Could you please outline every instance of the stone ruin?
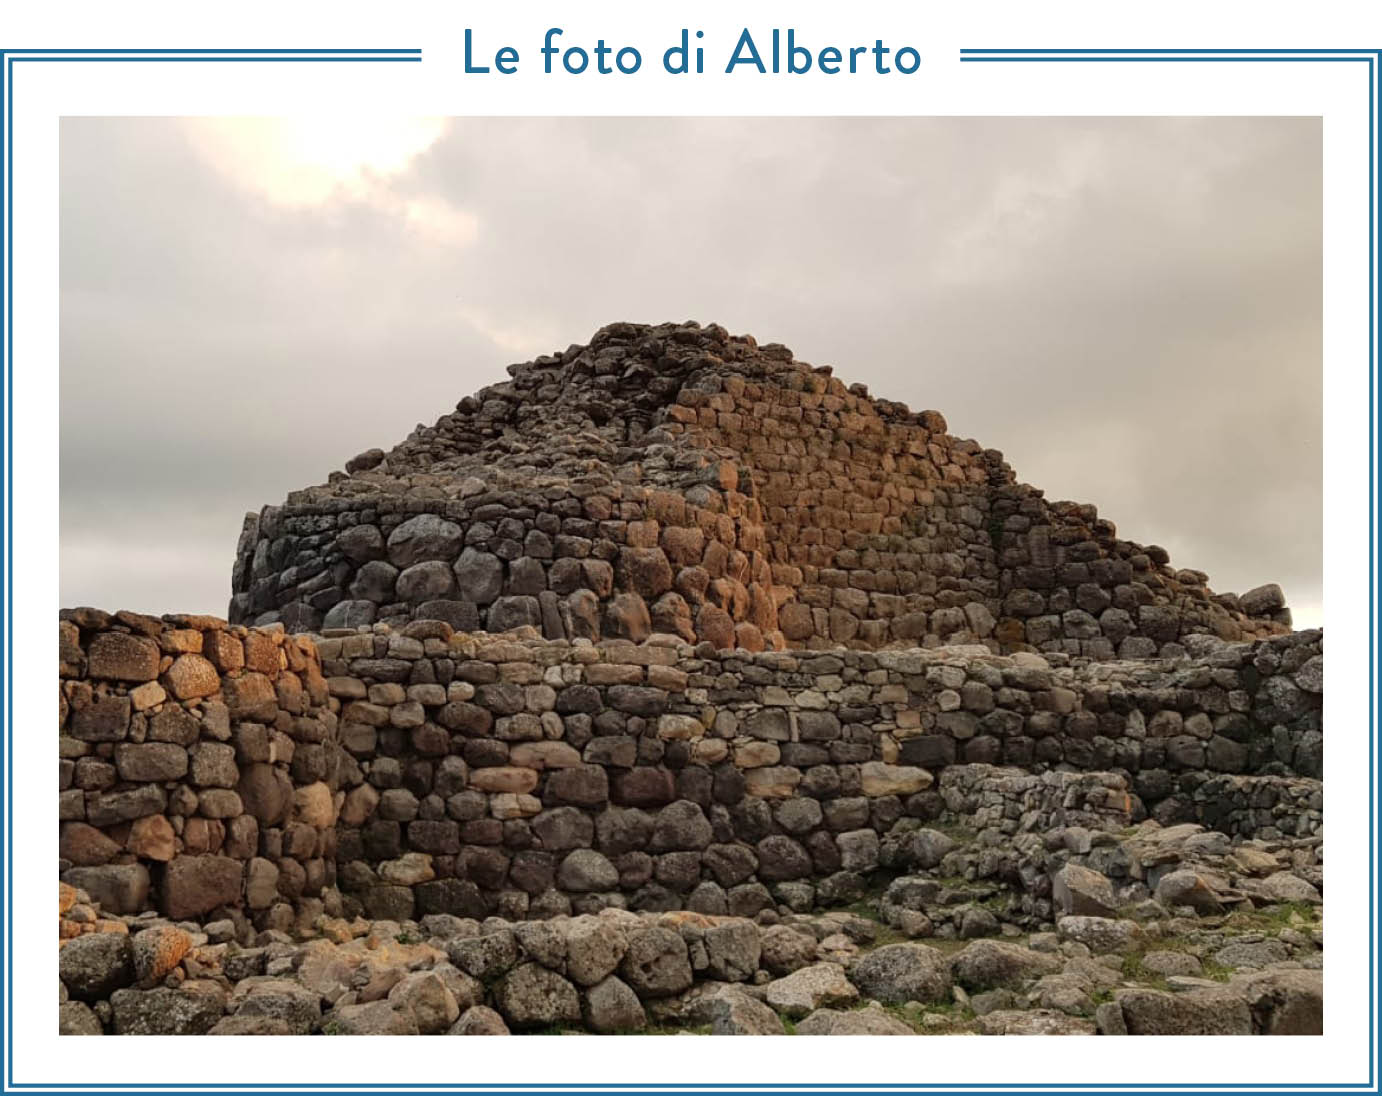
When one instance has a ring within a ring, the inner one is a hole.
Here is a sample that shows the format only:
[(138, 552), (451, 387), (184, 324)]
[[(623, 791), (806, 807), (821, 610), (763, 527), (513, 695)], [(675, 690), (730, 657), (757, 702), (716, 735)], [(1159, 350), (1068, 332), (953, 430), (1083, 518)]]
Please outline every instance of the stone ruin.
[(645, 639), (654, 632), (746, 651), (981, 644), (996, 652), (1055, 651), (1097, 659), (1175, 655), (1188, 634), (1240, 642), (1290, 631), (1281, 588), (1267, 584), (1242, 595), (1212, 593), (1203, 572), (1172, 567), (1165, 549), (1124, 540), (1092, 505), (1050, 501), (1019, 480), (998, 451), (952, 437), (940, 412), (915, 412), (794, 359), (788, 348), (692, 323), (651, 326), (620, 323), (600, 329), (589, 343), (509, 367), (512, 380), (487, 387), (392, 449), (362, 452), (328, 480), (246, 518), (233, 573), (230, 622), (263, 625), (280, 622), (291, 632), (441, 618), (459, 632), (533, 627), (546, 639)]
[(1172, 569), (1164, 551), (1122, 540), (1089, 506), (1047, 502), (989, 450), (949, 437), (937, 412), (914, 413), (717, 327), (615, 325), (582, 346), (526, 364), (392, 450), (364, 452), (328, 481), (248, 518), (237, 555), (230, 618), (66, 609), (59, 616), (59, 1032), (70, 1034), (474, 1034), (677, 1031), (729, 1034), (1318, 1034), (1323, 1028), (1323, 632), (1292, 632), (1279, 587), (1216, 596), (1200, 572)]

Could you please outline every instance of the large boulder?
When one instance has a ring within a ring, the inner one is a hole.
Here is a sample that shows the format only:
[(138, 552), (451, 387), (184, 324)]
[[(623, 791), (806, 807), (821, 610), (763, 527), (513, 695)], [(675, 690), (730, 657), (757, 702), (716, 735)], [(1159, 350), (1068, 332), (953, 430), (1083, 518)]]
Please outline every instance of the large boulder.
[(183, 930), (171, 925), (160, 925), (137, 932), (132, 938), (132, 953), (136, 977), (142, 985), (151, 986), (160, 981), (177, 966), (192, 947), (191, 937)]
[(160, 653), (157, 643), (148, 637), (116, 632), (103, 632), (93, 637), (88, 646), (88, 673), (91, 677), (136, 683), (154, 680), (157, 676), (160, 659)]
[(575, 849), (563, 859), (558, 871), (557, 878), (558, 886), (564, 890), (578, 893), (615, 890), (619, 883), (619, 872), (606, 856), (591, 849)]
[(979, 1018), (978, 1023), (981, 1033), (987, 1035), (1096, 1035), (1096, 1024), (1092, 1021), (1072, 1016), (1056, 1010), (1046, 1009), (1027, 1010), (996, 1010)]
[(817, 942), (813, 934), (784, 925), (775, 925), (763, 930), (760, 939), (760, 962), (763, 968), (778, 976), (784, 976), (812, 964), (817, 959)]
[(707, 972), (713, 979), (729, 982), (743, 982), (752, 979), (759, 968), (761, 952), (761, 939), (758, 927), (749, 920), (733, 919), (714, 925), (705, 931), (704, 941), (708, 962)]
[(1088, 916), (1069, 916), (1058, 919), (1057, 930), (1060, 938), (1083, 944), (1092, 951), (1099, 954), (1125, 952), (1137, 944), (1143, 935), (1141, 928), (1135, 922), (1112, 918)]
[(1112, 917), (1116, 915), (1116, 905), (1110, 880), (1101, 873), (1074, 863), (1068, 863), (1052, 875), (1052, 902), (1061, 913), (1069, 915)]
[(582, 1012), (588, 1027), (599, 1033), (631, 1032), (643, 1029), (647, 1024), (646, 1013), (636, 993), (625, 983), (617, 977), (611, 975), (584, 991)]
[(779, 1012), (791, 1017), (804, 1016), (820, 1008), (836, 1006), (851, 1006), (859, 1000), (859, 991), (846, 977), (844, 969), (836, 963), (824, 962), (806, 967), (768, 984), (765, 997), (766, 1003)]
[(651, 836), (650, 851), (659, 852), (677, 850), (703, 850), (713, 841), (713, 831), (699, 804), (686, 800), (680, 800), (665, 807), (658, 813)]
[(710, 1025), (712, 1035), (785, 1035), (785, 1027), (776, 1012), (761, 1001), (750, 996), (741, 988), (730, 986), (699, 997), (688, 1006), (683, 1015), (685, 1022), (694, 1025)]
[(93, 933), (74, 938), (60, 948), (58, 957), (59, 975), (70, 996), (80, 1001), (93, 1002), (109, 997), (114, 991), (131, 985), (135, 979), (132, 945), (129, 936), (113, 933)]
[(389, 1000), (376, 1000), (365, 1003), (339, 1005), (323, 1018), (322, 1029), (326, 1034), (341, 1035), (418, 1035), (420, 1031), (413, 1014), (406, 1008), (395, 1007)]
[(849, 968), (849, 978), (866, 997), (889, 1004), (902, 1004), (908, 1001), (938, 1003), (950, 1001), (952, 980), (947, 957), (938, 950), (920, 943), (899, 943), (878, 948), (855, 961)]
[[(420, 1034), (441, 1034), (459, 1019), (461, 1010), (456, 998), (441, 976), (437, 972), (424, 970), (411, 973), (405, 976), (389, 991), (388, 1000), (394, 1007), (407, 1011), (412, 1017)], [(466, 977), (455, 971), (460, 978)]]
[(847, 1011), (820, 1008), (796, 1024), (796, 1034), (801, 1035), (912, 1035), (916, 1032), (904, 1022), (877, 1006)]
[(62, 874), (62, 881), (84, 891), (109, 914), (138, 914), (146, 909), (150, 886), (149, 870), (142, 864), (135, 863), (73, 868)]
[(316, 993), (288, 979), (268, 976), (253, 976), (242, 980), (234, 988), (228, 1010), (238, 1018), (257, 1017), (281, 1022), (294, 1034), (310, 1034), (321, 1018), (321, 999)]
[(582, 1018), (580, 999), (575, 987), (566, 979), (536, 963), (524, 963), (510, 972), (495, 986), (493, 995), (496, 1007), (512, 1027), (525, 1028), (539, 1027), (563, 1023), (579, 1023)]
[(1320, 970), (1282, 969), (1261, 972), (1240, 981), (1235, 979), (1234, 988), (1241, 990), (1252, 1013), (1256, 1028), (1262, 1035), (1323, 1035), (1323, 975)]
[(1200, 990), (1178, 994), (1149, 989), (1137, 988), (1115, 992), (1115, 998), (1121, 1008), (1128, 1033), (1132, 1035), (1248, 1035), (1253, 1033), (1252, 1017), (1247, 1004), (1242, 997), (1227, 990)]
[(225, 856), (177, 856), (165, 867), (161, 888), (162, 912), (174, 921), (192, 919), (223, 906), (234, 906), (239, 903), (242, 889), (242, 864)]
[(429, 560), (455, 560), (464, 540), (464, 532), (459, 525), (432, 514), (420, 514), (407, 520), (394, 529), (387, 539), (387, 552), (390, 564), (401, 569)]
[(111, 997), (113, 1028), (116, 1035), (205, 1035), (224, 1015), (225, 1008), (224, 995), (220, 988), (211, 982), (195, 982), (178, 988), (124, 989), (117, 991)]
[(686, 943), (676, 932), (660, 927), (651, 927), (637, 930), (629, 934), (627, 948), (619, 966), (620, 975), (642, 999), (666, 997), (682, 992), (692, 984), (693, 976)]
[(99, 1036), (104, 1034), (102, 1022), (89, 1005), (76, 1001), (67, 1001), (59, 1004), (59, 1035)]
[(987, 939), (973, 941), (951, 959), (951, 968), (955, 981), (968, 991), (976, 992), (1004, 987), (1016, 987), (1026, 982), (1061, 970), (1061, 961), (1054, 955), (1035, 951), (1020, 945)]
[(588, 915), (574, 918), (566, 926), (566, 972), (571, 979), (582, 986), (591, 986), (599, 983), (615, 971), (627, 950), (627, 941), (624, 930), (619, 926), (598, 917)]
[(446, 942), (447, 955), (455, 966), (483, 982), (491, 982), (514, 966), (518, 960), (518, 945), (512, 932), (506, 929), (473, 937), (452, 938)]
[(1208, 882), (1200, 875), (1192, 870), (1183, 869), (1168, 873), (1157, 883), (1154, 894), (1155, 899), (1169, 910), (1182, 905), (1190, 907), (1203, 916), (1223, 913), (1223, 906), (1218, 896)]

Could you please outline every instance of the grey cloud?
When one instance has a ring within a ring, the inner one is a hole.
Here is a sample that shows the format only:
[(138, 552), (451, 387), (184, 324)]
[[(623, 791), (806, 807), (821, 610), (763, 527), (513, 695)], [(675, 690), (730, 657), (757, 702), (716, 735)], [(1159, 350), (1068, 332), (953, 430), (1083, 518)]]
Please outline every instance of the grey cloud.
[(1217, 590), (1281, 581), (1301, 621), (1318, 621), (1321, 596), (1321, 129), (1317, 119), (460, 119), (388, 184), (391, 195), (440, 201), (475, 218), (475, 240), (454, 244), (409, 229), (394, 206), (344, 195), (313, 207), (284, 208), (219, 175), (174, 119), (67, 119), (62, 125), (61, 602), (223, 612), (241, 515), (325, 475), (363, 447), (390, 444), (524, 357), (581, 340), (611, 320), (698, 319), (790, 344), (798, 355), (888, 397), (944, 411), (954, 432), (1004, 450), (1022, 478), (1057, 496), (1092, 501), (1131, 538), (1166, 545), (1179, 565), (1207, 570)]

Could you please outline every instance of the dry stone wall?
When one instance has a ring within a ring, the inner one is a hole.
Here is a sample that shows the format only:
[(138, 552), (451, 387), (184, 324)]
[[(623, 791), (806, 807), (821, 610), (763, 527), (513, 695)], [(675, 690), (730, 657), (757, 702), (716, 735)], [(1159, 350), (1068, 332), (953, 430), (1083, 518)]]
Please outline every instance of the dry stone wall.
[(723, 649), (871, 649), (973, 643), (1003, 652), (1030, 650), (1102, 659), (1179, 655), (1187, 637), (1209, 635), (1236, 642), (1286, 632), (1291, 621), (1279, 586), (1265, 585), (1240, 596), (1212, 593), (1202, 572), (1172, 566), (1165, 550), (1124, 540), (1093, 506), (1051, 501), (1018, 480), (999, 452), (949, 435), (943, 415), (880, 399), (794, 358), (787, 348), (695, 324), (648, 326), (621, 323), (602, 328), (589, 343), (509, 368), (512, 380), (484, 389), (389, 451), (366, 450), (328, 480), (246, 518), (232, 577), (231, 622), (284, 625), (291, 632), (440, 618), (462, 632), (532, 626), (548, 639), (643, 639), (660, 632)]
[(662, 634), (645, 643), (560, 641), (457, 633), (443, 620), (306, 637), (190, 616), (156, 618), (78, 608), (60, 617), (60, 852), (62, 876), (117, 914), (157, 906), (169, 918), (195, 918), (236, 907), (271, 928), (320, 911), (398, 920), (434, 913), (538, 917), (618, 906), (751, 915), (784, 902), (794, 908), (853, 900), (879, 868), (897, 873), (925, 864), (932, 851), (915, 835), (934, 819), (1003, 821), (1014, 832), (1138, 820), (1201, 821), (1246, 837), (1310, 836), (1320, 828), (1322, 633), (1306, 632), (1241, 644), (1189, 639), (1194, 656), (1163, 662), (1110, 662), (973, 647), (870, 651), (725, 651)]
[(65, 881), (86, 891), (111, 912), (132, 913), (156, 904), (170, 918), (195, 918), (227, 906), (262, 911), (279, 902), (320, 895), (335, 884), (335, 790), (339, 783), (337, 724), (314, 645), (307, 637), (233, 627), (214, 617), (176, 615), (163, 618), (80, 609), (63, 613), (59, 623), (60, 860)]

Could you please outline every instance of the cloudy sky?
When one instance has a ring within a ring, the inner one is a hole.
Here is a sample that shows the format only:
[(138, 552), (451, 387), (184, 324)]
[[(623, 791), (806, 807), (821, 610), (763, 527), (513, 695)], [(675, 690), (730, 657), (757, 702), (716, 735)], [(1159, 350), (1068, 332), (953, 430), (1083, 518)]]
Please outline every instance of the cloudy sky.
[(1091, 501), (1131, 539), (1167, 546), (1176, 564), (1206, 570), (1218, 591), (1280, 581), (1300, 626), (1321, 621), (1321, 129), (1316, 119), (64, 119), (61, 134), (61, 604), (224, 614), (242, 515), (324, 478), (361, 449), (393, 444), (520, 360), (582, 341), (608, 321), (701, 320), (777, 342), (880, 395), (944, 412), (954, 433), (1003, 450), (1021, 477), (1054, 497)]

